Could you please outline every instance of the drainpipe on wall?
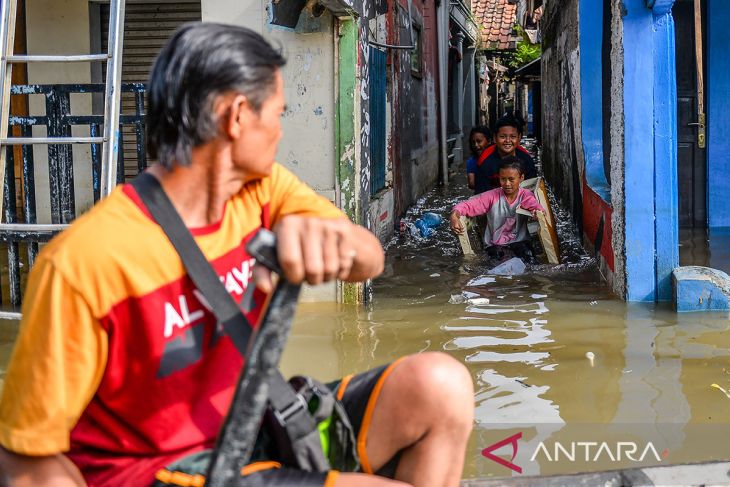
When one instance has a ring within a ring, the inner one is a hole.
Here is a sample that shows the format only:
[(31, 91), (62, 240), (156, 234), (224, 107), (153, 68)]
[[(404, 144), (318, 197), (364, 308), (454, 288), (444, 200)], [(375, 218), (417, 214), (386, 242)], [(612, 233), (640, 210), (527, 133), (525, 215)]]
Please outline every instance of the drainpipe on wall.
[[(476, 75), (475, 62), (476, 50), (473, 46), (466, 49), (465, 61), (466, 71), (465, 79), (463, 80), (464, 100), (461, 106), (466, 106), (467, 110), (463, 115), (463, 125), (470, 129), (476, 124), (475, 116), (476, 104), (476, 99), (475, 95), (476, 87)], [(467, 135), (466, 131), (462, 130), (463, 135)]]
[(454, 162), (461, 163), (463, 156), (463, 138), (464, 134), (463, 125), (464, 101), (464, 85), (463, 81), (464, 77), (464, 57), (463, 42), (465, 38), (464, 33), (459, 30), (454, 36), (460, 59), (456, 67), (456, 91), (454, 99), (455, 107), (454, 113), (455, 119), (459, 125), (459, 132), (454, 149)]
[(439, 182), (442, 184), (448, 184), (448, 158), (447, 135), (447, 93), (448, 83), (447, 79), (448, 57), (448, 36), (449, 32), (448, 27), (448, 5), (447, 0), (440, 0), (437, 4), (437, 33), (438, 55), (439, 102), (440, 140), (441, 163), (439, 167)]

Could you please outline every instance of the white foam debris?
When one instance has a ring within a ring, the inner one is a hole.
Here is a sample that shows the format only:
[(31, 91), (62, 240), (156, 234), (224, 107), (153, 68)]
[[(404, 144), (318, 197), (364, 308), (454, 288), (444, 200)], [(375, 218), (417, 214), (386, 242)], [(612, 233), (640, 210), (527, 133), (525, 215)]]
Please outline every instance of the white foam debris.
[(531, 297), (533, 299), (539, 299), (546, 298), (549, 296), (542, 294), (532, 294)]
[(466, 284), (469, 286), (479, 286), (488, 284), (496, 282), (496, 279), (493, 277), (479, 277), (481, 278), (476, 278), (471, 280)]
[(466, 298), (464, 295), (460, 294), (454, 294), (456, 295), (451, 295), (451, 296), (448, 302), (450, 304), (460, 304), (466, 302)]

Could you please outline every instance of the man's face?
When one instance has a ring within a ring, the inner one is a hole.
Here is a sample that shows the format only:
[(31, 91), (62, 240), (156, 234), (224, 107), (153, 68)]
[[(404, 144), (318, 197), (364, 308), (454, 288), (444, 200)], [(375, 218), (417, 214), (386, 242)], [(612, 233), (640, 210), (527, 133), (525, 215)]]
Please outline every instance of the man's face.
[(258, 112), (247, 106), (242, 109), (240, 113), (242, 130), (241, 135), (234, 143), (232, 155), (234, 164), (245, 173), (246, 180), (255, 180), (269, 175), (274, 162), (279, 140), (282, 136), (281, 117), (285, 109), (285, 102), (283, 88), (283, 82), (280, 72), (275, 73), (275, 88), (273, 92), (262, 104)]
[(501, 156), (510, 155), (514, 155), (516, 148), (520, 142), (520, 135), (516, 127), (506, 126), (508, 127), (501, 127), (496, 134), (496, 140), (495, 142), (499, 151)]

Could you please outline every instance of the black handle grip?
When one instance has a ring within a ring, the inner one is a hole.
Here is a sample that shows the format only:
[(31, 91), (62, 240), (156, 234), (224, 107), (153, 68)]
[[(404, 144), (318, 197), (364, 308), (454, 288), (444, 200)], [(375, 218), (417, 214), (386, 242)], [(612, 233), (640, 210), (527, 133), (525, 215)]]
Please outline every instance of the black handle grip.
[(266, 229), (261, 228), (256, 234), (246, 245), (246, 249), (249, 254), (256, 259), (256, 261), (283, 277), (283, 272), (279, 264), (277, 253), (276, 241), (276, 237), (274, 233)]

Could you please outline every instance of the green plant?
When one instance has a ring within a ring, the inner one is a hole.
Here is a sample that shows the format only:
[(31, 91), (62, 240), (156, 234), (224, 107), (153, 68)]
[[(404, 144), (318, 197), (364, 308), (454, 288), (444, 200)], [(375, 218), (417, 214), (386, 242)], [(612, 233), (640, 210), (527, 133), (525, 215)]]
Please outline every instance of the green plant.
[(541, 44), (534, 44), (530, 43), (522, 28), (518, 24), (515, 29), (521, 38), (517, 45), (516, 51), (512, 55), (508, 62), (509, 66), (516, 69), (521, 67), (539, 58), (542, 53)]

